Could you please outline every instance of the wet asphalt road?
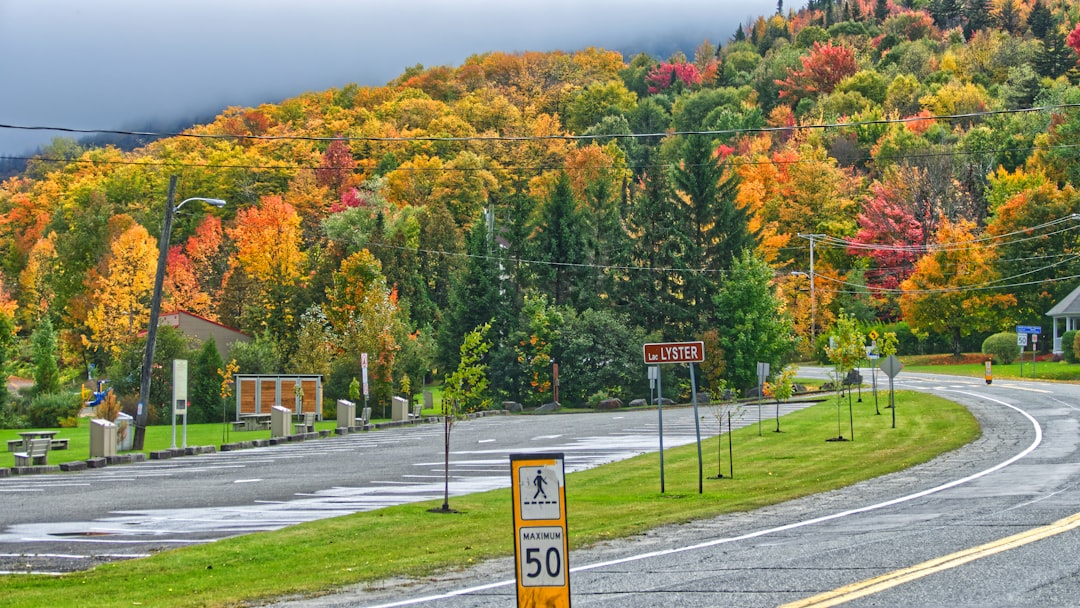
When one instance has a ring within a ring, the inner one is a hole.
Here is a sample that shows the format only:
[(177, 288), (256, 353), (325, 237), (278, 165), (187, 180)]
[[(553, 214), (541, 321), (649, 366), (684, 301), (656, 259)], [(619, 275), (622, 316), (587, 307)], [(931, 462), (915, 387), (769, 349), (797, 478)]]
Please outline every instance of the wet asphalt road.
[[(999, 381), (988, 387), (981, 380), (901, 373), (897, 387), (932, 391), (965, 404), (981, 421), (984, 436), (972, 444), (919, 467), (836, 491), (752, 512), (674, 527), (570, 554), (574, 606), (780, 606), (836, 590), (866, 594), (839, 598), (853, 606), (1070, 606), (1080, 604), (1080, 536), (1066, 519), (1080, 512), (1080, 386)], [(406, 501), (441, 497), (441, 426), (427, 425), (284, 446), (111, 468), (93, 472), (0, 480), (0, 571), (64, 571), (171, 547)], [(467, 422), (455, 429), (451, 492), (459, 494), (508, 484), (507, 453), (525, 451), (563, 451), (572, 470), (656, 449), (656, 412), (618, 412), (594, 416), (496, 417)], [(280, 604), (291, 608), (353, 606), (513, 606), (513, 564), (509, 557), (426, 581), (389, 581), (320, 598), (291, 600)], [(689, 408), (665, 409), (665, 447), (693, 441), (693, 416)], [(1001, 539), (1038, 532), (1006, 546)], [(836, 604), (804, 601), (805, 607)], [(877, 577), (876, 587), (858, 586)]]
[[(1080, 392), (1077, 385), (999, 381), (988, 387), (979, 379), (901, 373), (896, 387), (931, 391), (964, 404), (979, 418), (984, 435), (968, 446), (918, 467), (835, 491), (747, 513), (660, 529), (642, 536), (571, 553), (571, 587), (574, 606), (622, 607), (681, 606), (884, 606), (957, 607), (1080, 606), (1080, 517), (1066, 520), (1080, 512)], [(511, 557), (427, 581), (392, 581), (349, 589), (335, 595), (280, 603), (290, 608), (381, 606), (490, 607), (516, 605)], [(836, 591), (834, 599), (807, 599)]]
[[(246, 450), (194, 456), (79, 472), (0, 479), (0, 572), (64, 572), (88, 568), (99, 563), (144, 556), (160, 550), (407, 502), (442, 498), (444, 489), (443, 428), (439, 422)], [(567, 471), (584, 469), (658, 449), (658, 411), (615, 411), (610, 413), (531, 416), (492, 416), (456, 423), (451, 436), (450, 493), (459, 495), (510, 485), (508, 455), (513, 452), (565, 452)], [(692, 408), (664, 408), (665, 448), (688, 443), (696, 439)]]

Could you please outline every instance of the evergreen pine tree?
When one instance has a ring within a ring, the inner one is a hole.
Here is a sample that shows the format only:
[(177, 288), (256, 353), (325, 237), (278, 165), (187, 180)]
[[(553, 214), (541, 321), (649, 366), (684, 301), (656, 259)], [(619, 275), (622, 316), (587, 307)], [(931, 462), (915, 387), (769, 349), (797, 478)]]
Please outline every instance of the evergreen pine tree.
[(684, 329), (691, 313), (683, 304), (682, 290), (686, 275), (684, 257), (688, 244), (685, 235), (679, 230), (675, 210), (676, 206), (668, 175), (663, 167), (649, 163), (653, 168), (644, 175), (640, 184), (641, 192), (636, 195), (626, 222), (632, 242), (625, 265), (630, 268), (621, 286), (621, 302), (630, 313), (631, 323), (645, 328), (650, 332), (662, 332), (665, 339), (685, 339)]
[(506, 309), (502, 282), (503, 258), (489, 228), (489, 222), (477, 221), (473, 225), (466, 242), (467, 258), (463, 271), (454, 277), (450, 297), (449, 306), (438, 328), (437, 341), (437, 356), (441, 369), (450, 370), (457, 368), (460, 355), (460, 346), (465, 335)]
[(1021, 34), (1020, 27), (1020, 14), (1015, 0), (1002, 0), (1000, 10), (996, 13), (995, 18), (998, 26), (1010, 34), (1014, 35)]
[(556, 305), (575, 303), (582, 297), (582, 277), (588, 276), (583, 267), (587, 262), (586, 253), (590, 248), (587, 223), (574, 198), (569, 177), (563, 172), (558, 177), (553, 190), (542, 208), (539, 221), (535, 228), (533, 239), (536, 261), (543, 263), (536, 268), (539, 290), (550, 295), (552, 302)]
[(1065, 43), (1065, 36), (1053, 28), (1044, 38), (1041, 47), (1037, 52), (1033, 62), (1036, 71), (1041, 77), (1056, 78), (1064, 74), (1076, 64), (1076, 53)]
[(878, 22), (883, 22), (887, 17), (889, 13), (888, 8), (888, 0), (876, 0), (874, 10), (874, 15)]
[(741, 23), (738, 26), (733, 38), (734, 42), (741, 42), (746, 40), (746, 35)]
[(1028, 16), (1027, 23), (1033, 36), (1041, 40), (1045, 40), (1046, 36), (1051, 32), (1055, 24), (1053, 16), (1049, 8), (1044, 4), (1042, 0), (1036, 0)]
[(725, 178), (723, 168), (713, 153), (714, 148), (707, 137), (695, 135), (687, 138), (683, 147), (681, 161), (674, 173), (674, 184), (685, 197), (686, 204), (677, 206), (682, 216), (681, 227), (688, 237), (689, 248), (685, 256), (685, 264), (691, 269), (699, 269), (707, 272), (689, 273), (686, 278), (685, 304), (693, 307), (702, 326), (711, 326), (713, 314), (713, 298), (718, 288), (718, 273), (728, 269), (737, 255), (744, 249), (753, 248), (757, 240), (749, 232), (746, 212), (734, 204), (737, 188), (737, 175)]
[(42, 319), (32, 333), (31, 338), (33, 353), (33, 361), (35, 366), (34, 377), (37, 394), (48, 394), (55, 393), (59, 388), (60, 382), (57, 361), (58, 354), (57, 337), (50, 319), (46, 314)]
[(224, 368), (222, 359), (213, 339), (205, 341), (193, 360), (189, 396), (189, 423), (224, 422), (225, 416), (221, 394), (221, 377), (217, 371)]
[(990, 26), (992, 19), (992, 14), (993, 6), (991, 0), (967, 0), (966, 4), (963, 11), (964, 23), (964, 33), (966, 38), (969, 39), (973, 36), (975, 32), (985, 29)]

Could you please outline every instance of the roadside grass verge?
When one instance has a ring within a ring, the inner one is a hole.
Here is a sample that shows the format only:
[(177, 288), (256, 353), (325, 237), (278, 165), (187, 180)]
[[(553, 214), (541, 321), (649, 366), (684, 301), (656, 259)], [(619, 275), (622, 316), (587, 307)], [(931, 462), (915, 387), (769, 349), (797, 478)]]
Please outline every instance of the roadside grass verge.
[[(1038, 361), (1034, 367), (1035, 377), (1032, 373), (1033, 369), (1030, 358), (1023, 363), (1023, 375), (1021, 375), (1021, 366), (1018, 362), (1005, 365), (995, 363), (992, 367), (993, 379), (1020, 380), (1080, 381), (1080, 365), (1062, 362), (1046, 361)], [(908, 364), (905, 359), (904, 372), (936, 373), (983, 378), (985, 373), (984, 363), (968, 363), (941, 365)]]
[[(252, 534), (157, 554), (149, 558), (108, 564), (89, 571), (54, 577), (34, 575), (0, 577), (0, 605), (18, 607), (85, 604), (90, 597), (94, 606), (237, 606), (287, 595), (327, 594), (346, 585), (400, 576), (421, 577), (443, 569), (465, 567), (477, 561), (512, 555), (510, 489), (504, 489), (450, 499), (455, 514), (428, 513), (442, 501), (406, 505), (302, 524), (274, 532)], [(755, 424), (734, 432), (734, 478), (708, 479), (719, 471), (728, 472), (726, 437), (704, 440), (704, 494), (697, 494), (698, 468), (694, 444), (665, 452), (666, 493), (660, 494), (658, 456), (652, 453), (567, 476), (568, 525), (572, 548), (636, 534), (659, 526), (751, 509), (841, 487), (915, 465), (968, 443), (980, 434), (977, 422), (964, 407), (935, 396), (897, 392), (897, 428), (892, 430), (890, 414), (875, 416), (871, 405), (859, 403), (855, 416), (855, 441), (826, 443), (836, 433), (837, 407), (834, 398), (782, 417), (782, 434), (767, 424), (761, 437)], [(842, 408), (845, 437), (848, 432), (846, 398)]]
[[(221, 445), (221, 443), (270, 438), (269, 430), (251, 431), (234, 431), (219, 423), (189, 424), (187, 430), (187, 446)], [(48, 457), (48, 464), (59, 464), (65, 462), (88, 459), (89, 455), (89, 418), (80, 418), (78, 428), (52, 428), (46, 430), (57, 430), (56, 438), (67, 438), (69, 442), (67, 450), (50, 450)], [(147, 453), (170, 448), (172, 444), (172, 427), (168, 425), (151, 425), (146, 428), (143, 452)], [(20, 439), (19, 432), (27, 429), (0, 429), (0, 450), (5, 449), (7, 440)], [(14, 465), (13, 452), (1, 451), (0, 456), (0, 467), (10, 467)], [(334, 429), (337, 421), (327, 420), (316, 423), (316, 430)], [(178, 425), (176, 431), (176, 443), (178, 447), (183, 445), (183, 427)]]

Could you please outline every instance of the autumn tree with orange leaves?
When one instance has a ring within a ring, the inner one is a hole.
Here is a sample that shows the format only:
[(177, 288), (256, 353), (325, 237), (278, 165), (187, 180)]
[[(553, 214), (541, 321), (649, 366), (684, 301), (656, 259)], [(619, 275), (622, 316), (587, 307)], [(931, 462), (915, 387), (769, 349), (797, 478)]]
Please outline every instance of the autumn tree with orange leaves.
[(953, 355), (961, 356), (960, 338), (974, 332), (990, 331), (1007, 325), (1008, 310), (1016, 305), (1015, 295), (994, 291), (994, 283), (999, 277), (993, 266), (995, 250), (986, 244), (975, 242), (974, 223), (963, 219), (955, 223), (942, 218), (935, 238), (936, 242), (917, 263), (913, 274), (900, 285), (901, 292), (900, 303), (904, 318), (915, 332), (924, 335), (930, 332), (951, 336), (953, 344)]

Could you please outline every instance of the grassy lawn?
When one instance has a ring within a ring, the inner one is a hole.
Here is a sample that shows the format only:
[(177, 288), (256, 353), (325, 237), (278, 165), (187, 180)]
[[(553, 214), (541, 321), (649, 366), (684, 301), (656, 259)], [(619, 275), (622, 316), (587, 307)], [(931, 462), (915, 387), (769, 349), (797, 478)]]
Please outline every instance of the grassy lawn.
[[(89, 457), (89, 419), (80, 418), (78, 428), (28, 429), (0, 429), (0, 451), (0, 467), (14, 467), (14, 453), (6, 451), (7, 440), (20, 439), (19, 432), (25, 430), (57, 430), (56, 438), (68, 438), (69, 446), (67, 450), (49, 451), (48, 462), (53, 465), (71, 461), (84, 460)], [(258, 439), (266, 439), (270, 437), (270, 430), (246, 431), (233, 431), (230, 425), (224, 425), (220, 423), (207, 423), (205, 424), (189, 424), (187, 430), (187, 446), (204, 446)], [(168, 425), (147, 426), (144, 442), (144, 453), (172, 448), (172, 427)], [(324, 420), (316, 423), (316, 430), (333, 430), (337, 425), (335, 420)], [(176, 446), (183, 446), (183, 427), (178, 424), (176, 431)], [(437, 415), (437, 409), (424, 410), (423, 415)], [(373, 418), (372, 422), (379, 422), (383, 420)]]
[[(117, 563), (59, 577), (35, 576), (0, 576), (0, 605), (18, 607), (80, 604), (92, 597), (95, 606), (234, 606), (288, 594), (324, 594), (349, 584), (395, 576), (419, 576), (513, 553), (509, 488), (452, 499), (450, 505), (458, 514), (434, 514), (427, 511), (442, 502), (411, 504), (304, 524), (269, 533), (259, 533), (161, 553), (149, 558)], [(659, 494), (658, 459), (654, 453), (567, 476), (567, 505), (571, 547), (582, 547), (608, 539), (636, 534), (654, 527), (755, 508), (843, 486), (905, 468), (972, 441), (980, 432), (976, 421), (963, 407), (940, 398), (911, 392), (897, 392), (898, 429), (890, 429), (890, 415), (874, 416), (872, 404), (858, 404), (855, 416), (855, 442), (825, 442), (836, 434), (837, 410), (833, 399), (783, 417), (783, 433), (767, 432), (759, 438), (756, 425), (734, 432), (735, 479), (706, 479), (704, 494), (698, 495), (696, 448), (692, 444), (665, 452), (666, 494)], [(717, 438), (703, 444), (706, 477), (728, 471), (726, 437), (719, 462)], [(844, 434), (848, 435), (846, 399), (843, 406)]]
[[(1034, 366), (1034, 378), (1032, 363), (1029, 357), (1023, 364), (1023, 375), (1021, 375), (1021, 364), (1017, 362), (1006, 365), (993, 364), (993, 379), (1032, 379), (1062, 381), (1080, 381), (1080, 365), (1050, 361), (1038, 361)], [(971, 355), (964, 358), (966, 362), (954, 364), (942, 363), (941, 356), (930, 359), (926, 357), (900, 357), (905, 366), (903, 371), (949, 374), (984, 378), (985, 367), (983, 362), (970, 362)], [(982, 354), (978, 357), (984, 360)]]

